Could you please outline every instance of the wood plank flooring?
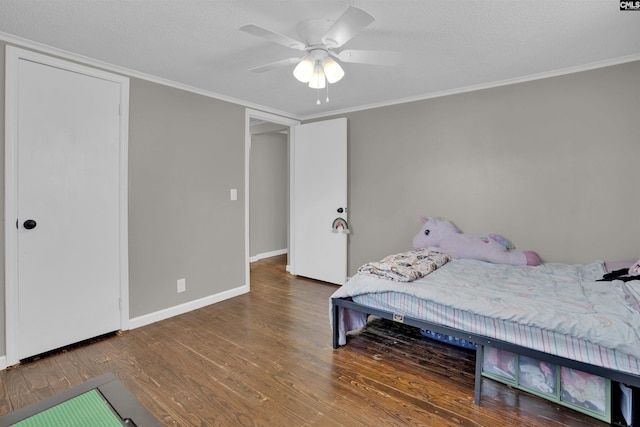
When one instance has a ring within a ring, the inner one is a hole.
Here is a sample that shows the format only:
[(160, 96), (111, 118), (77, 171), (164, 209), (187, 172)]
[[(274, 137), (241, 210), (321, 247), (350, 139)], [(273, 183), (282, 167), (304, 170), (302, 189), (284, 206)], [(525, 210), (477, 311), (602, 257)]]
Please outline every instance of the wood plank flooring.
[(373, 321), (360, 333), (350, 338), (348, 345), (334, 351), (328, 317), (328, 299), (336, 286), (292, 276), (285, 272), (285, 256), (280, 256), (252, 263), (251, 293), (150, 325), (51, 354), (0, 372), (0, 415), (16, 410), (107, 372), (113, 372), (150, 412), (166, 426), (527, 426), (605, 426), (603, 422), (484, 378), (481, 406), (473, 405), (475, 353), (423, 338), (417, 329), (379, 319)]

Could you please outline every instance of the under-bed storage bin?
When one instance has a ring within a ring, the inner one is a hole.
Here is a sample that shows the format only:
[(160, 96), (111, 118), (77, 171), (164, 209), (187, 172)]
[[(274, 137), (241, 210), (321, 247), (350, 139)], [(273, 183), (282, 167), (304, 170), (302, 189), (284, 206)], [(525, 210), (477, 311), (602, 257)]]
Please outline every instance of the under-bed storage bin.
[(476, 350), (476, 344), (465, 340), (447, 335), (441, 333), (437, 333), (430, 330), (420, 328), (420, 332), (423, 336), (442, 342), (464, 348)]
[(605, 378), (528, 357), (489, 347), (484, 347), (484, 353), (482, 375), (563, 405), (610, 423), (611, 419), (611, 381)]
[(558, 369), (557, 365), (524, 356), (518, 356), (518, 385), (523, 389), (545, 398), (551, 398), (552, 400), (558, 395)]
[(561, 402), (565, 405), (594, 416), (605, 421), (610, 422), (611, 416), (610, 401), (611, 403), (611, 389), (610, 380), (595, 375), (564, 367), (561, 367), (560, 372), (560, 396)]
[(484, 350), (483, 371), (483, 375), (512, 385), (517, 384), (517, 355), (508, 351), (496, 349), (491, 347), (485, 347)]

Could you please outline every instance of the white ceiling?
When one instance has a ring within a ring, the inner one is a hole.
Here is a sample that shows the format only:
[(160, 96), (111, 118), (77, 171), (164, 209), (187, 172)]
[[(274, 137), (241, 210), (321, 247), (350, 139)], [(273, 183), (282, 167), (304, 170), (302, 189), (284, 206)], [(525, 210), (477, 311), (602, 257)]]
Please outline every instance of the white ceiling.
[[(477, 88), (559, 74), (640, 59), (640, 11), (621, 11), (617, 0), (334, 0), (0, 0), (0, 38), (10, 42), (25, 39), (134, 71), (133, 75), (148, 75), (224, 99), (300, 119), (425, 98)], [(315, 18), (337, 19), (350, 6), (359, 7), (377, 19), (343, 47), (350, 49), (389, 50), (402, 52), (404, 61), (393, 67), (344, 64), (346, 75), (340, 82), (330, 86), (330, 103), (315, 104), (318, 92), (295, 80), (292, 75), (293, 65), (260, 74), (249, 72), (250, 68), (294, 56), (300, 56), (300, 52), (261, 39), (238, 30), (243, 24), (254, 23), (297, 39), (296, 27), (299, 22)]]

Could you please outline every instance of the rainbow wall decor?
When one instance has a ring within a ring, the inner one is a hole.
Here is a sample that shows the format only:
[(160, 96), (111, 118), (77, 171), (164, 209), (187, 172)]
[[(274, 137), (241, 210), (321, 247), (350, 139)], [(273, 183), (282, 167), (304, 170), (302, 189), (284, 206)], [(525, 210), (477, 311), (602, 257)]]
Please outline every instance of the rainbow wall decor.
[(344, 233), (350, 233), (348, 224), (346, 220), (340, 217), (338, 217), (333, 221), (332, 226), (332, 232), (337, 233), (338, 231), (342, 231)]

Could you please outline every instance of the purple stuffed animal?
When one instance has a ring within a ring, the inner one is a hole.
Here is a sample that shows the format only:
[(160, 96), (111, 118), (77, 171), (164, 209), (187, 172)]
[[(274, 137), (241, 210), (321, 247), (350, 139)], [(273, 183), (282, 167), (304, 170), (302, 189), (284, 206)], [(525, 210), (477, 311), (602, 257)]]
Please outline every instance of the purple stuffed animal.
[(498, 264), (521, 265), (528, 265), (535, 266), (540, 264), (540, 258), (536, 252), (516, 250), (510, 242), (501, 236), (493, 234), (481, 235), (470, 235), (464, 234), (452, 223), (446, 220), (420, 217), (423, 224), (422, 229), (413, 237), (413, 245), (415, 249), (422, 248), (438, 248), (454, 259), (466, 258), (479, 260)]

